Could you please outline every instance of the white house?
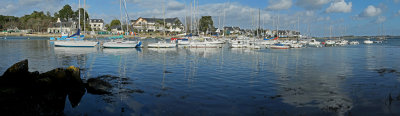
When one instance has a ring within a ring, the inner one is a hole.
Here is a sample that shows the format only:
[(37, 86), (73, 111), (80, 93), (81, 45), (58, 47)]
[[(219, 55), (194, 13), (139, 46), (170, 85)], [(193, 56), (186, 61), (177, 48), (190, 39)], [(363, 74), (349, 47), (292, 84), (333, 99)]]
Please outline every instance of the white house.
[(70, 21), (72, 20), (66, 21), (61, 21), (59, 17), (57, 21), (58, 22), (51, 22), (49, 28), (47, 30), (48, 33), (59, 33), (63, 32), (70, 33), (75, 32), (77, 29), (78, 23), (77, 25), (76, 21)]
[(144, 18), (140, 17), (134, 22), (132, 22), (134, 28), (140, 31), (141, 32), (149, 32), (160, 31), (173, 32), (182, 32), (184, 28), (183, 24), (181, 22), (178, 18), (166, 18), (165, 21), (165, 30), (164, 27), (164, 19), (160, 18)]
[(89, 26), (90, 24), (91, 29), (95, 30), (104, 31), (104, 21), (101, 19), (90, 19)]

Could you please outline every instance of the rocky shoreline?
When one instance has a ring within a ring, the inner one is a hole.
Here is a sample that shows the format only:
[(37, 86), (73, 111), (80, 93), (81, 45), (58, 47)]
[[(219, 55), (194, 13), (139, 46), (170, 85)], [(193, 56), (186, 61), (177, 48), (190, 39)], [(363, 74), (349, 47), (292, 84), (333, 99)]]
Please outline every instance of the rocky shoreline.
[(87, 89), (87, 93), (98, 95), (111, 94), (112, 85), (102, 78), (95, 78), (89, 79), (85, 84), (80, 77), (80, 69), (73, 66), (66, 68), (59, 68), (40, 74), (37, 72), (28, 72), (28, 60), (23, 60), (13, 65), (5, 71), (5, 72), (0, 78), (0, 103), (0, 111), (9, 115), (63, 115), (66, 99), (68, 98), (72, 107), (77, 107)]

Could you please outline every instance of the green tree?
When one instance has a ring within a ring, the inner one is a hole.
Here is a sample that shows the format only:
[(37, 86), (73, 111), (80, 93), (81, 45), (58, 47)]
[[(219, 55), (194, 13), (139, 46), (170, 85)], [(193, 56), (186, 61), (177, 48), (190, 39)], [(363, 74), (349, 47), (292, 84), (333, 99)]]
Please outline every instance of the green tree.
[(55, 18), (58, 18), (63, 19), (68, 21), (70, 17), (71, 18), (74, 18), (78, 15), (74, 15), (73, 9), (72, 11), (70, 4), (69, 6), (68, 4), (66, 5), (58, 12), (58, 16)]
[(31, 29), (36, 32), (42, 32), (46, 31), (49, 26), (49, 22), (51, 22), (55, 21), (53, 17), (50, 16), (45, 14), (43, 11), (39, 12), (37, 11), (35, 11), (29, 15), (24, 15), (24, 16), (20, 18), (19, 23), (20, 25), (18, 26), (20, 30), (21, 29)]
[(108, 24), (106, 24), (105, 27), (107, 30), (107, 31), (111, 31), (110, 25)]
[(202, 16), (202, 17), (199, 22), (200, 22), (200, 31), (205, 32), (208, 30), (211, 31), (216, 31), (214, 30), (215, 28), (213, 24), (213, 21), (211, 16)]
[(10, 28), (18, 26), (17, 23), (19, 19), (18, 17), (10, 16), (6, 16), (0, 15), (0, 30), (4, 30), (10, 27)]
[[(84, 15), (84, 9), (82, 8), (78, 9), (80, 10), (76, 10), (75, 14), (74, 17), (75, 15), (74, 19), (77, 20), (79, 17), (79, 11), (81, 16), (80, 15), (80, 20), (81, 24), (80, 22), (81, 29), (86, 30), (82, 28), (85, 26), (84, 25), (84, 20), (86, 20), (86, 27), (85, 25), (86, 29), (89, 28), (90, 28), (89, 25), (88, 18), (89, 20), (89, 15), (86, 10)], [(84, 16), (85, 14), (85, 18)]]
[(121, 22), (118, 20), (115, 19), (111, 21), (110, 26), (111, 27), (115, 26), (116, 25), (121, 25)]

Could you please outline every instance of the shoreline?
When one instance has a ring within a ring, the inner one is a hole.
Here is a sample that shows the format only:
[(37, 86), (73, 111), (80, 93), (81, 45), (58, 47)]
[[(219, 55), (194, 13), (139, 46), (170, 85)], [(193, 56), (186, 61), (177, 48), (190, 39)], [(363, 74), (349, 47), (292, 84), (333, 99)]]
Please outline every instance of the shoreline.
[[(1, 37), (8, 36), (25, 37), (23, 36), (30, 37), (60, 37), (60, 34), (41, 33), (30, 34), (24, 33), (18, 33), (14, 32), (12, 33), (8, 33), (2, 32), (0, 35)], [(132, 35), (124, 35), (125, 37), (130, 38), (136, 37), (155, 38), (159, 38), (163, 36), (164, 35), (158, 34), (142, 34), (134, 36)], [(373, 39), (377, 37), (378, 36), (353, 36), (349, 37), (341, 37), (344, 39), (364, 39), (369, 38)], [(88, 35), (84, 37), (87, 38), (105, 38), (110, 37), (117, 36), (119, 35)], [(327, 37), (314, 37), (311, 39), (319, 39), (317, 40), (330, 39)], [(387, 38), (399, 38), (399, 36), (384, 36)], [(288, 40), (299, 39), (297, 38), (279, 38), (282, 39), (286, 39), (284, 40), (290, 39)], [(179, 37), (181, 36), (166, 36), (169, 38)], [(233, 36), (226, 36), (229, 37), (235, 37)]]

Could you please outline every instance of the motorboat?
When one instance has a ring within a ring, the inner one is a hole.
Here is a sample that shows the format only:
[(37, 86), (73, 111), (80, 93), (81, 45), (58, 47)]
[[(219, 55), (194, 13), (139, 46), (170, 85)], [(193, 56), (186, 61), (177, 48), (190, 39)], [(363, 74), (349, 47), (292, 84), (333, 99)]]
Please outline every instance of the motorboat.
[(340, 40), (336, 42), (336, 44), (341, 46), (348, 45), (348, 41), (346, 40)]
[(231, 40), (230, 45), (231, 48), (245, 48), (247, 45), (245, 41), (243, 40)]
[(350, 44), (353, 45), (358, 45), (360, 43), (357, 41), (351, 41)]
[(292, 43), (294, 44), (289, 44), (290, 48), (302, 48), (304, 46), (302, 44), (296, 43)]
[(314, 40), (316, 39), (311, 39), (308, 43), (309, 46), (320, 46), (321, 42)]
[(367, 38), (367, 40), (364, 40), (364, 44), (372, 44), (374, 42), (369, 39), (371, 38)]
[(326, 40), (324, 45), (327, 46), (334, 46), (336, 42), (332, 40)]

